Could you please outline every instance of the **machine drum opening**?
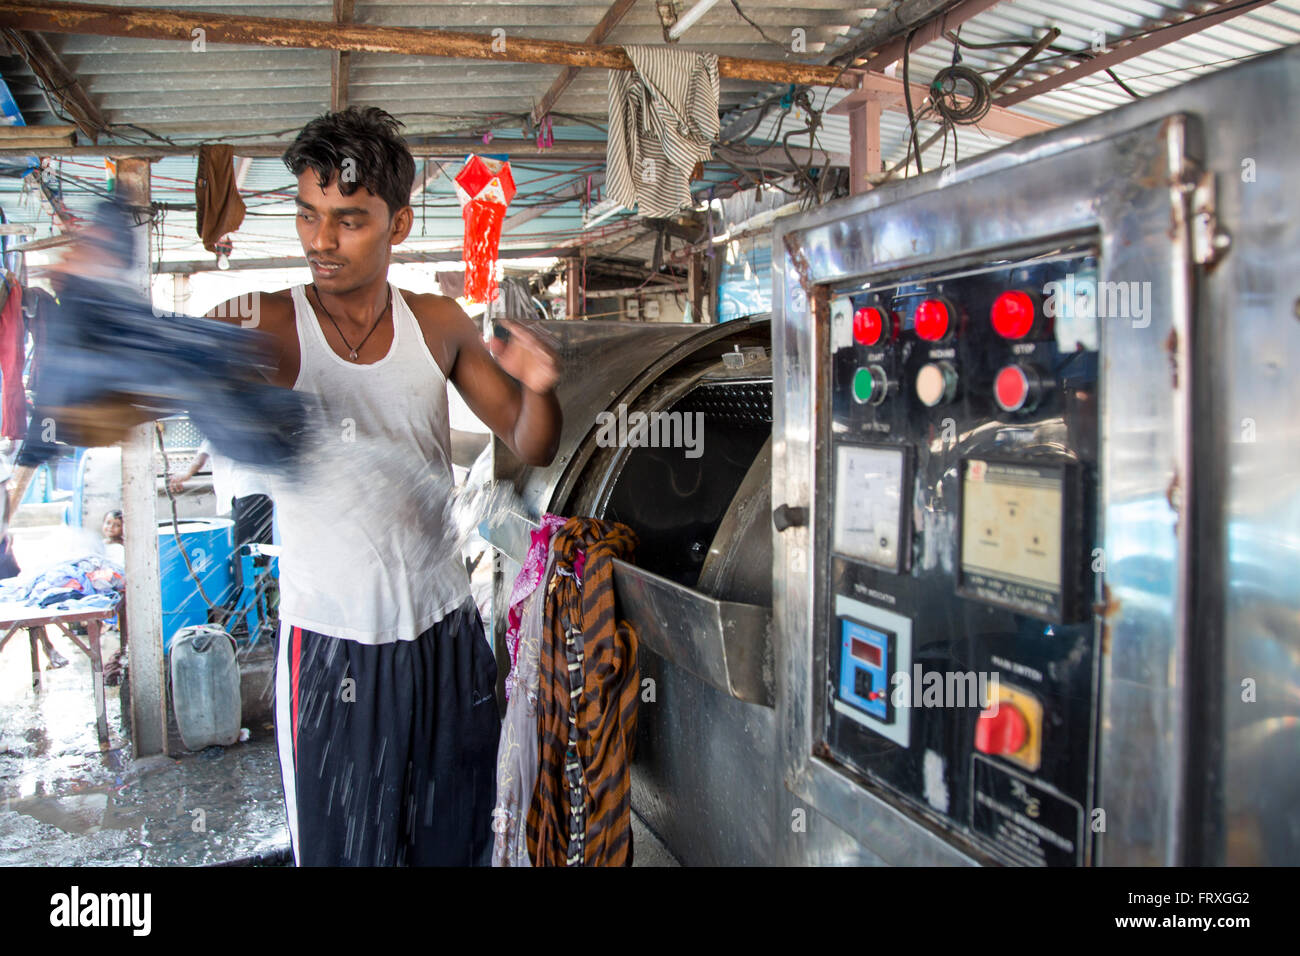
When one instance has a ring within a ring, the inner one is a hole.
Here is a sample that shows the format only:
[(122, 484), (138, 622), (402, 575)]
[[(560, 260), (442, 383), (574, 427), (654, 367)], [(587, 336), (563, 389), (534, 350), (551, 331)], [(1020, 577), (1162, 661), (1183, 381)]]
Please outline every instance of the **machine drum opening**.
[[(630, 525), (639, 535), (637, 565), (690, 588), (695, 586), (719, 526), (757, 453), (771, 435), (772, 386), (770, 381), (701, 383), (670, 406), (666, 412), (646, 413), (646, 441), (633, 440), (633, 413), (628, 415), (629, 451), (610, 496), (604, 517)], [(645, 447), (657, 438), (659, 447)]]

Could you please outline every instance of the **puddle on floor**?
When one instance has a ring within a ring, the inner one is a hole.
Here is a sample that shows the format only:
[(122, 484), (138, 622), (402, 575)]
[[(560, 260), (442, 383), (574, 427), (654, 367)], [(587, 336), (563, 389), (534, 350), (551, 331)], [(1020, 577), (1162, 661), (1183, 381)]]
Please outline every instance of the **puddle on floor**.
[[(67, 667), (42, 672), (42, 691), (33, 691), (27, 640), (20, 631), (0, 653), (0, 866), (139, 865), (187, 866), (230, 862), (256, 856), (276, 858), (289, 846), (273, 731), (267, 726), (251, 727), (248, 742), (192, 754), (132, 759), (129, 739), (122, 737), (118, 688), (107, 688), (107, 712), (111, 735), (110, 748), (101, 751), (97, 737), (89, 660), (67, 637), (50, 629), (54, 645), (71, 663)], [(111, 631), (104, 639), (105, 660), (117, 650), (117, 635)]]
[[(102, 750), (97, 739), (90, 669), (87, 656), (56, 628), (48, 629), (55, 648), (71, 662), (64, 668), (42, 671), (42, 691), (33, 692), (28, 641), (24, 632), (16, 633), (0, 654), (0, 866), (101, 866), (146, 865), (180, 866), (224, 864), (255, 859), (280, 866), (286, 862), (289, 843), (273, 729), (268, 725), (250, 726), (248, 742), (196, 753), (133, 759), (130, 741), (121, 734), (119, 688), (106, 688), (110, 745)], [(486, 621), (491, 582), (490, 560), (476, 568), (474, 593)], [(118, 648), (118, 634), (108, 631), (102, 645), (106, 662)]]

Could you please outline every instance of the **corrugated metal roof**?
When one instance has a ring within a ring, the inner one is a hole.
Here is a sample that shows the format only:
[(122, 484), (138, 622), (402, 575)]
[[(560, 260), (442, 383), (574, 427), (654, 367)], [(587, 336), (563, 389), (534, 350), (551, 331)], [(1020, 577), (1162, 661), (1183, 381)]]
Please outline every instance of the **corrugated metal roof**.
[[(1136, 33), (1186, 10), (1214, 11), (1216, 5), (1203, 2), (1159, 3), (1146, 0), (1005, 0), (962, 24), (959, 38), (973, 44), (1038, 40), (1051, 26), (1062, 29), (1056, 45), (1070, 49), (1090, 51), (1095, 41), (1112, 45), (1121, 37)], [(1300, 0), (1278, 0), (1119, 64), (1113, 71), (1139, 95), (1145, 96), (1265, 52), (1300, 42)], [(1099, 72), (1016, 105), (1015, 111), (1062, 125), (1131, 102), (1131, 97), (1104, 72)], [(953, 43), (943, 39), (914, 49), (908, 57), (911, 82), (927, 84), (937, 72), (953, 63)], [(881, 124), (882, 161), (888, 169), (907, 155), (907, 116), (900, 110), (885, 111)], [(991, 80), (1026, 51), (1022, 48), (987, 50), (961, 48), (961, 61)], [(1080, 59), (1046, 51), (1002, 89), (1003, 94), (1040, 79)], [(848, 152), (850, 140), (847, 116), (827, 114), (818, 140), (826, 150)], [(958, 153), (969, 157), (1004, 144), (1007, 140), (972, 127), (959, 132)], [(941, 143), (922, 153), (925, 169), (940, 165)], [(756, 130), (756, 136), (769, 135), (775, 124), (775, 116)], [(830, 107), (848, 94), (834, 89), (825, 100)], [(923, 139), (936, 127), (922, 123), (920, 132)], [(827, 50), (830, 56), (847, 41), (842, 41)], [(901, 77), (901, 62), (894, 70)]]
[[(262, 140), (296, 130), (329, 107), (331, 54), (324, 51), (219, 45), (195, 53), (187, 43), (50, 33), (48, 39), (110, 123), (130, 123), (144, 129), (121, 131), (140, 140), (153, 133), (186, 143), (222, 134)], [(409, 134), (455, 131), (469, 134), (497, 124), (498, 138), (517, 137), (520, 123), (562, 70), (556, 66), (352, 53), (348, 97), (351, 103), (382, 105), (405, 123)], [(796, 11), (774, 0), (743, 0), (742, 6), (772, 39), (791, 38), (796, 27), (806, 32), (806, 52), (798, 55), (765, 39), (726, 2), (718, 4), (683, 38), (682, 46), (726, 55), (816, 63), (824, 46), (853, 29), (888, 0), (849, 6), (838, 0), (811, 0)], [(355, 3), (355, 22), (373, 25), (435, 28), (485, 34), (499, 28), (510, 36), (582, 42), (606, 12), (609, 0), (453, 3), (421, 3), (382, 0)], [(235, 237), (234, 260), (298, 253), (288, 196), (267, 194), (248, 199), (249, 215)], [(602, 140), (603, 130), (563, 119), (575, 115), (603, 125), (607, 114), (607, 71), (583, 70), (555, 106), (555, 143)], [(333, 16), (331, 0), (279, 0), (269, 3), (104, 0), (117, 6), (149, 6), (327, 21)], [(454, 242), (462, 235), (459, 208), (447, 179), (432, 183), (404, 251)], [(536, 202), (542, 190), (556, 188), (604, 165), (515, 160), (519, 191), (512, 213)], [(576, 200), (541, 215), (505, 236), (505, 244), (563, 244), (581, 232), (581, 210)], [(180, 156), (154, 164), (154, 201), (192, 205), (195, 159)], [(22, 60), (7, 58), (0, 65), (29, 124), (57, 122)], [(169, 260), (210, 258), (196, 242), (192, 212), (166, 211), (162, 231), (162, 257)], [(605, 42), (661, 44), (664, 36), (653, 2), (636, 5)], [(79, 180), (99, 180), (98, 160), (64, 161), (66, 196), (72, 211), (88, 208), (94, 197)], [(243, 183), (245, 193), (260, 193), (293, 183), (277, 159), (255, 159)], [(745, 101), (765, 84), (723, 79), (720, 102), (728, 109)], [(23, 217), (15, 202), (18, 184), (0, 180), (6, 213)], [(616, 237), (627, 229), (620, 216), (597, 229)], [(707, 181), (730, 180), (735, 174), (721, 166), (707, 170)], [(642, 241), (622, 254), (648, 254)], [(50, 220), (28, 209), (33, 221)]]
[[(201, 53), (182, 42), (48, 34), (48, 39), (107, 118), (123, 136), (143, 140), (158, 134), (182, 143), (220, 136), (257, 141), (286, 136), (328, 107), (331, 55), (325, 51), (211, 44)], [(356, 53), (351, 55), (350, 102), (381, 105), (402, 119), (411, 135), (455, 131), (468, 135), (495, 126), (498, 139), (519, 137), (522, 119), (562, 71), (555, 66)], [(888, 0), (867, 0), (851, 7), (838, 0), (806, 0), (795, 6), (773, 0), (739, 0), (770, 42), (723, 0), (686, 34), (681, 46), (725, 55), (822, 63), (854, 38)], [(437, 3), (379, 0), (355, 4), (355, 21), (373, 25), (438, 28), (484, 34), (503, 28), (506, 37), (582, 41), (607, 10), (609, 0)], [(1300, 41), (1300, 0), (1280, 0), (1118, 65), (1114, 71), (1142, 96), (1268, 50)], [(1032, 40), (1052, 25), (1064, 31), (1057, 44), (1074, 50), (1091, 48), (1095, 30), (1110, 41), (1201, 3), (1142, 0), (1005, 0), (963, 24), (961, 38), (974, 43)], [(277, 158), (254, 159), (243, 183), (250, 214), (234, 238), (238, 259), (297, 254), (289, 176)], [(1121, 105), (1130, 97), (1102, 72), (1016, 106), (1024, 114), (1063, 123)], [(602, 139), (603, 130), (571, 119), (577, 116), (599, 126), (607, 117), (607, 71), (581, 71), (556, 105), (556, 143)], [(177, 0), (98, 0), (120, 6), (149, 6), (325, 21), (333, 15), (331, 0), (276, 0), (263, 4)], [(406, 249), (446, 247), (460, 238), (459, 206), (445, 176), (431, 186)], [(514, 162), (521, 190), (511, 211), (516, 212), (603, 165), (528, 159)], [(581, 231), (580, 203), (573, 201), (544, 213), (505, 237), (505, 244), (564, 245)], [(153, 199), (179, 208), (193, 203), (194, 157), (170, 157), (154, 164)], [(82, 157), (56, 164), (72, 211), (87, 209), (103, 184), (100, 160)], [(164, 212), (160, 249), (167, 260), (207, 259), (194, 234), (193, 212), (175, 207)], [(0, 67), (30, 125), (57, 122), (25, 64), (9, 56)], [(637, 4), (605, 42), (661, 44), (664, 36), (652, 1)], [(925, 152), (927, 169), (953, 155), (970, 157), (1006, 141), (971, 126)], [(923, 83), (952, 61), (952, 44), (945, 39), (911, 51), (911, 78)], [(0, 178), (0, 200), (9, 219), (42, 223), (42, 235), (50, 231), (48, 214), (20, 201), (21, 181)], [(897, 110), (886, 112), (881, 124), (882, 157), (888, 167), (906, 155), (907, 118)], [(720, 100), (724, 111), (759, 101), (781, 87), (724, 78)], [(991, 78), (1020, 53), (1020, 49), (961, 50), (962, 61)], [(848, 118), (826, 113), (817, 145), (831, 152), (849, 152)], [(600, 249), (606, 255), (627, 243), (628, 223), (615, 217), (599, 229), (613, 238)], [(1044, 56), (1015, 82), (1037, 79), (1068, 58)], [(834, 105), (845, 93), (816, 89), (812, 100), (818, 108)], [(732, 180), (736, 174), (720, 164), (707, 168), (710, 182)], [(796, 29), (806, 32), (806, 49), (796, 55), (789, 45)], [(649, 256), (650, 243), (640, 240), (620, 254)], [(749, 138), (753, 144), (776, 128), (774, 115)], [(922, 138), (935, 127), (922, 123)]]
[[(189, 43), (76, 35), (49, 35), (50, 43), (76, 73), (109, 122), (134, 122), (167, 135), (254, 129), (269, 132), (299, 127), (329, 106), (331, 53), (324, 51), (212, 44), (203, 53), (193, 53)], [(497, 113), (524, 115), (541, 98), (562, 67), (538, 64), (355, 53), (351, 55), (350, 99), (353, 103), (381, 105), (407, 122), (413, 132), (441, 130), (461, 118)], [(840, 0), (807, 0), (797, 10), (775, 0), (744, 0), (742, 7), (776, 43), (769, 43), (726, 2), (717, 4), (683, 39), (680, 46), (723, 55), (814, 63), (823, 48), (855, 27), (889, 0), (872, 0), (853, 7)], [(450, 3), (380, 0), (355, 3), (354, 21), (365, 25), (435, 28), (482, 35), (501, 28), (508, 45), (511, 36), (582, 42), (609, 8), (609, 0)], [(105, 0), (110, 5), (251, 14), (264, 17), (327, 21), (333, 16), (331, 0), (259, 3)], [(583, 70), (556, 105), (555, 111), (603, 119), (607, 111), (607, 71)], [(663, 31), (652, 1), (636, 5), (605, 41), (612, 44), (663, 44)], [(37, 89), (14, 90), (29, 123), (54, 121)], [(766, 85), (726, 78), (722, 85), (723, 105), (732, 107)], [(794, 54), (789, 48), (795, 28), (806, 31), (806, 53)]]

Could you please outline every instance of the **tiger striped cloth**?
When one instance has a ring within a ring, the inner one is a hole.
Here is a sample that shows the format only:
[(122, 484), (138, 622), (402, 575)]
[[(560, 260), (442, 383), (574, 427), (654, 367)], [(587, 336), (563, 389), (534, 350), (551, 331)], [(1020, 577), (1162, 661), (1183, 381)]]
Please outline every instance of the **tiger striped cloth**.
[(641, 217), (666, 218), (691, 203), (690, 180), (696, 165), (711, 159), (711, 148), (720, 133), (718, 56), (662, 46), (624, 46), (624, 50), (636, 69), (610, 71), (606, 176), (608, 196), (627, 208), (636, 208)]
[(616, 621), (612, 559), (631, 559), (638, 538), (628, 526), (587, 518), (571, 518), (552, 539), (554, 566), (548, 589), (540, 655), (538, 712), (539, 772), (527, 819), (528, 850), (534, 866), (631, 865), (630, 762), (634, 751), (639, 681), (636, 632), (626, 621)]

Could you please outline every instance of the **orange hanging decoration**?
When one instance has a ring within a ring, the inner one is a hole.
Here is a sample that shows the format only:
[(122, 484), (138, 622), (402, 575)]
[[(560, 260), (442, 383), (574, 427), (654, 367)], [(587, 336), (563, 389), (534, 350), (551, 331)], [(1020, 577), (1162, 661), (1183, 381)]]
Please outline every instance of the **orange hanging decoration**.
[(506, 209), (517, 192), (508, 161), (504, 156), (481, 156), (470, 153), (464, 166), (455, 178), (456, 190), (461, 204), (464, 223), (463, 257), (466, 265), (465, 278), (465, 294), (471, 301), (486, 303), (496, 298), (498, 290), (495, 274), (502, 225)]

